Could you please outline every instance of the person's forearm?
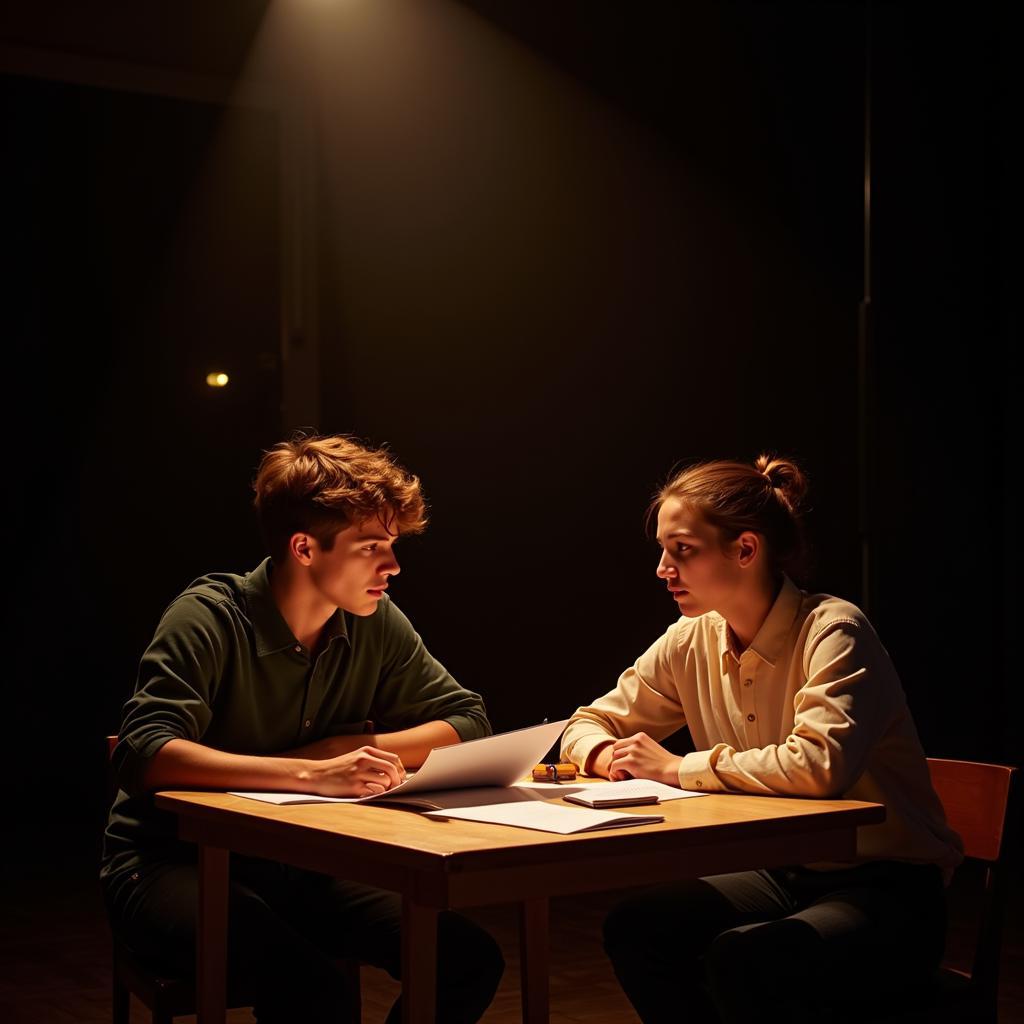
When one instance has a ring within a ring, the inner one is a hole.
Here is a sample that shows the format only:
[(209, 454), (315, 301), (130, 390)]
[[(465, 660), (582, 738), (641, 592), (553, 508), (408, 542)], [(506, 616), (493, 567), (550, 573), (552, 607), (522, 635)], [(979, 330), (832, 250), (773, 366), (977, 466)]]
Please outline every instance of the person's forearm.
[[(316, 792), (316, 765), (302, 757), (269, 757), (228, 753), (183, 739), (169, 740), (150, 760), (143, 775), (143, 786), (150, 791), (178, 787), (193, 788), (297, 791)], [(366, 742), (366, 737), (360, 737), (360, 745)]]
[(608, 777), (613, 753), (613, 740), (609, 741), (595, 748), (591, 752), (584, 767), (585, 774), (592, 776)]
[(345, 734), (322, 739), (287, 752), (286, 758), (317, 760), (335, 757), (352, 751), (363, 745), (368, 745), (397, 754), (406, 768), (418, 768), (433, 748), (459, 742), (460, 738), (456, 730), (447, 722), (438, 720), (404, 730), (386, 733)]

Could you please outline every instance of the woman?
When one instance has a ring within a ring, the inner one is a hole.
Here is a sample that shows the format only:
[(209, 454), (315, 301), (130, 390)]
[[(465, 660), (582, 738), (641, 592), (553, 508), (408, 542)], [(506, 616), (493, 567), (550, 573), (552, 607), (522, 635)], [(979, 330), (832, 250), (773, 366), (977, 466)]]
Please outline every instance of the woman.
[[(621, 676), (615, 689), (575, 713), (564, 735), (562, 755), (595, 776), (654, 779), (690, 790), (786, 796), (865, 799), (886, 805), (885, 824), (859, 829), (855, 863), (803, 865), (722, 875), (640, 891), (613, 910), (605, 924), (605, 945), (620, 981), (644, 1022), (774, 1020), (791, 1011), (829, 1006), (829, 1017), (861, 1019), (853, 1004), (925, 980), (942, 955), (945, 930), (943, 885), (961, 858), (959, 838), (946, 826), (897, 674), (865, 615), (852, 604), (830, 596), (804, 594), (790, 579), (804, 557), (799, 508), (807, 486), (795, 463), (762, 455), (751, 465), (722, 461), (700, 464), (674, 475), (650, 507), (662, 553), (657, 570), (682, 616)], [(686, 724), (697, 750), (680, 758), (658, 741)]]

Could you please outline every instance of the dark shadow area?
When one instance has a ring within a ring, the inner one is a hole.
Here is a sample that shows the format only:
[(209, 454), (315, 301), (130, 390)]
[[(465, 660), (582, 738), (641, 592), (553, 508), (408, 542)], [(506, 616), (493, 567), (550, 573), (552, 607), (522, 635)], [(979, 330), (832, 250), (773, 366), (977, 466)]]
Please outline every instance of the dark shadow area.
[[(106, 733), (116, 731), (121, 703), (130, 695), (138, 659), (163, 608), (178, 591), (213, 565), (245, 566), (260, 545), (251, 513), (249, 483), (258, 451), (280, 435), (277, 317), (276, 122), (264, 114), (234, 112), (231, 153), (214, 145), (226, 117), (220, 107), (5, 76), (0, 81), (6, 139), (4, 220), (12, 304), (8, 310), (7, 379), (20, 398), (5, 407), (4, 428), (18, 472), (12, 481), (15, 595), (8, 621), (16, 644), (12, 667), (12, 714), (26, 726), (6, 752), (13, 769), (31, 757), (33, 784), (14, 793), (19, 812), (51, 827), (37, 793), (60, 793), (67, 799), (61, 817), (85, 821), (97, 794), (77, 766), (91, 762)], [(207, 372), (230, 368), (234, 387), (214, 390), (205, 384)], [(239, 182), (235, 173), (239, 158), (265, 169)]]
[[(1022, 696), (1009, 662), (1020, 607), (1011, 579), (1010, 410), (1009, 185), (1021, 176), (1010, 146), (1008, 13), (992, 3), (938, 12), (902, 2), (871, 5), (873, 336), (867, 375), (869, 593), (862, 588), (858, 448), (858, 306), (863, 294), (862, 181), (867, 5), (546, 1), (366, 4), (339, 47), (321, 102), (317, 204), (322, 428), (387, 443), (424, 481), (433, 517), (428, 533), (399, 545), (403, 571), (392, 592), (438, 658), (486, 700), (498, 730), (563, 716), (610, 687), (676, 614), (653, 575), (658, 554), (642, 530), (646, 502), (677, 461), (781, 452), (798, 458), (812, 481), (807, 524), (817, 557), (808, 585), (864, 604), (897, 666), (928, 755), (1021, 764)], [(269, 5), (263, 0), (159, 5), (47, 2), (4, 9), (0, 45), (46, 53), (49, 79), (7, 69), (0, 79), (8, 399), (4, 419), (11, 512), (10, 712), (17, 727), (4, 746), (17, 831), (5, 856), (8, 918), (0, 942), (13, 979), (0, 994), (0, 1017), (9, 1021), (107, 1020), (106, 930), (93, 880), (104, 811), (104, 735), (115, 730), (142, 651), (166, 602), (202, 572), (249, 570), (262, 558), (248, 491), (260, 450), (282, 437), (282, 124), (273, 112), (73, 83), (78, 57), (230, 82), (242, 70)], [(616, 992), (607, 975), (587, 975), (604, 902), (582, 898), (560, 909), (572, 928), (552, 939), (588, 950), (557, 968), (581, 991)], [(1023, 1020), (1020, 884), (1010, 896), (1002, 1021)], [(970, 906), (954, 887), (951, 943), (965, 949)], [(497, 910), (492, 917), (513, 957), (514, 932)], [(221, 368), (233, 386), (216, 392), (204, 378)], [(510, 969), (500, 1012), (517, 1009)]]
[[(0, 1013), (7, 1024), (110, 1024), (110, 958), (109, 935), (97, 887), (78, 846), (70, 846), (65, 859), (21, 865), (16, 878), (6, 871), (2, 894), (7, 911), (0, 929), (0, 953), (6, 966), (0, 986)], [(551, 1021), (555, 1024), (584, 1020), (598, 1024), (628, 1024), (636, 1020), (601, 949), (600, 936), (603, 917), (624, 891), (588, 894), (554, 900), (551, 909)], [(484, 1020), (485, 1024), (516, 1024), (521, 1018), (518, 977), (519, 949), (515, 908), (495, 905), (470, 912), (472, 917), (489, 930), (501, 944), (507, 968), (497, 995)], [(1000, 1024), (1024, 1022), (1024, 989), (1021, 966), (1024, 955), (1024, 886), (1019, 875), (1010, 891), (1001, 967)], [(970, 962), (975, 909), (966, 895), (971, 879), (964, 877), (949, 890), (950, 932), (947, 947), (953, 960), (965, 966)], [(384, 972), (366, 968), (361, 972), (365, 1021), (382, 1021), (399, 988)], [(228, 1024), (252, 1024), (251, 1012), (239, 1010), (229, 1013)], [(140, 1005), (132, 1004), (132, 1024), (149, 1022)]]

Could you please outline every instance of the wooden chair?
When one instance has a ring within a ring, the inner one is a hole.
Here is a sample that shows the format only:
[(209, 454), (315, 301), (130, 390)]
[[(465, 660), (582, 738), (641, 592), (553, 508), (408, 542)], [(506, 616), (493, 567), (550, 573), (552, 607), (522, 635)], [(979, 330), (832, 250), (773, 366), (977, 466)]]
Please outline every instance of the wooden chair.
[[(113, 941), (112, 994), (113, 1024), (130, 1024), (130, 995), (135, 995), (151, 1012), (153, 1024), (171, 1024), (173, 1017), (195, 1014), (196, 1008), (194, 976), (178, 977), (145, 962), (114, 936)], [(346, 974), (352, 998), (349, 1010), (351, 1021), (361, 1020), (360, 964), (354, 960), (341, 960), (338, 967)], [(254, 1001), (243, 985), (229, 985), (227, 996), (227, 1008), (251, 1007)], [(117, 742), (117, 736), (108, 736), (108, 781), (111, 801), (117, 792), (116, 782), (109, 768), (109, 759)]]
[[(174, 1017), (194, 1014), (196, 1010), (194, 977), (177, 977), (144, 962), (115, 938), (113, 944), (113, 1024), (130, 1024), (130, 998), (132, 994), (148, 1008), (152, 1016), (152, 1024), (170, 1024)], [(254, 1001), (244, 988), (235, 986), (227, 992), (227, 1008), (251, 1006)]]
[[(130, 1024), (130, 998), (132, 994), (148, 1008), (152, 1016), (152, 1024), (171, 1024), (174, 1017), (195, 1014), (196, 1008), (194, 978), (173, 976), (140, 960), (134, 953), (115, 938), (113, 944), (113, 1024)], [(353, 993), (350, 1020), (361, 1020), (361, 1002), (359, 965), (356, 961), (344, 960), (338, 966), (349, 975), (349, 991)], [(252, 1006), (254, 1000), (244, 987), (229, 987), (226, 1004), (228, 1008)]]
[(912, 1005), (871, 1019), (880, 1024), (940, 1024), (958, 1022), (968, 1024), (996, 1024), (1001, 932), (1012, 840), (1006, 823), (1015, 821), (1020, 771), (1014, 767), (952, 760), (927, 759), (932, 782), (944, 808), (948, 823), (963, 838), (965, 861), (974, 861), (981, 870), (979, 899), (980, 915), (970, 973), (943, 963), (932, 986), (923, 996), (915, 994)]

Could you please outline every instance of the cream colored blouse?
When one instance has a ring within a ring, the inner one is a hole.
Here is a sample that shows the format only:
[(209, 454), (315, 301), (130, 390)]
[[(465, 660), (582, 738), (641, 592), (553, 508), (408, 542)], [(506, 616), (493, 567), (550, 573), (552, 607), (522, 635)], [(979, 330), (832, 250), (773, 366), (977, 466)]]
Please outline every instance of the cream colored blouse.
[(897, 673), (873, 629), (860, 609), (835, 597), (802, 593), (787, 577), (769, 615), (747, 649), (736, 655), (726, 621), (717, 612), (678, 620), (619, 679), (616, 688), (573, 715), (563, 737), (562, 758), (583, 766), (591, 752), (610, 738), (622, 738), (643, 731), (657, 741), (687, 724), (697, 750), (682, 758), (678, 781), (682, 789), (784, 796), (861, 799), (886, 805), (886, 822), (858, 830), (857, 860), (896, 859), (940, 865), (947, 877), (962, 858), (960, 839), (946, 824)]

